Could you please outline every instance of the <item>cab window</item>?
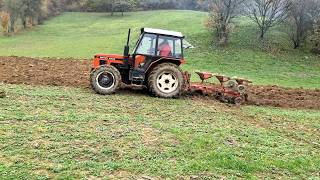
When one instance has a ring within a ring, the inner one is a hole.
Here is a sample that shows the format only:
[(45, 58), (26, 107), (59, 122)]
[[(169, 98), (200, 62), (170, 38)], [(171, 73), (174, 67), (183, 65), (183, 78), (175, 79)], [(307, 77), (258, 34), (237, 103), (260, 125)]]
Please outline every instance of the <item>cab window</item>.
[(145, 34), (141, 41), (140, 42), (140, 43), (137, 49), (136, 54), (149, 55), (150, 55), (154, 56), (155, 54), (156, 40), (157, 36), (153, 34)]
[(181, 40), (182, 39), (171, 37), (163, 36), (159, 36), (157, 52), (157, 55), (163, 57), (169, 57), (180, 58), (182, 57)]
[(182, 58), (182, 42), (181, 44), (182, 40), (180, 39), (175, 39), (174, 42), (174, 49), (175, 49), (174, 53), (174, 57), (177, 58)]

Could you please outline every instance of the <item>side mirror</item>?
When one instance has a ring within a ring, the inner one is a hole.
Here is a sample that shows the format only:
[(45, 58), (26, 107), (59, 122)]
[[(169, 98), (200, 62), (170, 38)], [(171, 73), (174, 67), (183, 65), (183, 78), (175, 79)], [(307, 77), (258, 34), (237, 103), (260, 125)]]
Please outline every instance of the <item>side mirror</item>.
[(129, 46), (126, 45), (124, 48), (124, 55), (125, 57), (129, 56)]

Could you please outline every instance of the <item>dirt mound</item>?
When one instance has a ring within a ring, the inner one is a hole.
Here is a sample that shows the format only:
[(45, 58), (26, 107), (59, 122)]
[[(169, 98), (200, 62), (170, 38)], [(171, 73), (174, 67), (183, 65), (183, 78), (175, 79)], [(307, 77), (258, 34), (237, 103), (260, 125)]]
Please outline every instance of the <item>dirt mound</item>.
[[(91, 60), (62, 59), (50, 58), (37, 58), (39, 59), (22, 57), (0, 57), (0, 82), (15, 84), (45, 85), (62, 86), (89, 87), (89, 83), (88, 79), (91, 66)], [(275, 86), (249, 86), (249, 100), (248, 104), (262, 106), (271, 106), (289, 108), (320, 109), (320, 90), (294, 89)]]
[(34, 59), (36, 58), (16, 57), (0, 57), (0, 82), (8, 83), (13, 84), (23, 84), (42, 85), (65, 86), (88, 87), (88, 80), (90, 69), (91, 61), (87, 60), (64, 59), (42, 58)]
[(310, 90), (299, 88), (301, 89), (286, 88), (275, 86), (250, 86), (249, 89), (249, 100), (248, 104), (262, 106), (271, 106), (287, 108), (295, 108), (316, 109), (320, 110), (320, 89), (314, 90)]

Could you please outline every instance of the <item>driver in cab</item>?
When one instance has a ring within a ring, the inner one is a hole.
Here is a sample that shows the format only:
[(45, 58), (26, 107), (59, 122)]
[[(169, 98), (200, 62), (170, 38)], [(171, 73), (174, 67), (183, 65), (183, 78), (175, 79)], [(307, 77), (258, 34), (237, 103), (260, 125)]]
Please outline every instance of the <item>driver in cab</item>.
[(167, 57), (171, 55), (171, 46), (169, 44), (168, 40), (165, 39), (159, 46), (159, 55), (165, 57)]

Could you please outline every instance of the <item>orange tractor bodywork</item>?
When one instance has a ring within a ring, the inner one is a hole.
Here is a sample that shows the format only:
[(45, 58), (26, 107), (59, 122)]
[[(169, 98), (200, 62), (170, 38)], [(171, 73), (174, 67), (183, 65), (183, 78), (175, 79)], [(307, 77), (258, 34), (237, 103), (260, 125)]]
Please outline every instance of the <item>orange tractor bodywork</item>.
[(107, 65), (118, 64), (124, 64), (124, 57), (123, 55), (111, 54), (96, 54), (93, 61), (93, 67), (91, 68), (95, 69), (98, 68), (103, 64)]

